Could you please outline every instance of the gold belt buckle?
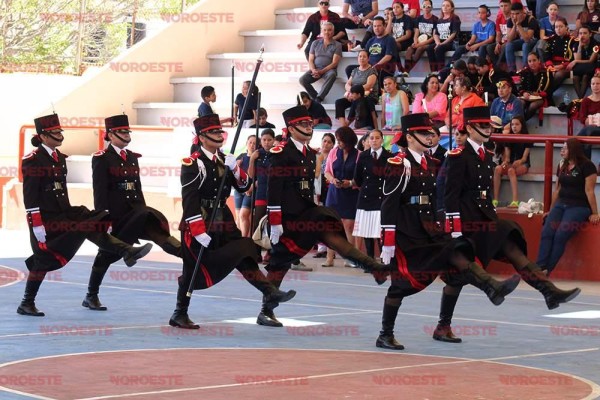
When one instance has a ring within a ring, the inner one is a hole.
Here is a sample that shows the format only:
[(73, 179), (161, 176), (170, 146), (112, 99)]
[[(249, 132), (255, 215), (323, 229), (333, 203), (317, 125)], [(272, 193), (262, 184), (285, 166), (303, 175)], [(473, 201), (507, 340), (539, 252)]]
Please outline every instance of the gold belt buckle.
[(428, 205), (429, 203), (429, 196), (427, 195), (419, 195), (418, 197), (418, 201), (419, 205)]
[(487, 199), (487, 192), (486, 190), (482, 190), (481, 192), (480, 190), (480, 199), (485, 200)]
[(54, 190), (62, 190), (62, 186), (61, 182), (54, 182)]
[(307, 181), (301, 181), (300, 184), (300, 189), (309, 189), (310, 185), (309, 187), (309, 182)]

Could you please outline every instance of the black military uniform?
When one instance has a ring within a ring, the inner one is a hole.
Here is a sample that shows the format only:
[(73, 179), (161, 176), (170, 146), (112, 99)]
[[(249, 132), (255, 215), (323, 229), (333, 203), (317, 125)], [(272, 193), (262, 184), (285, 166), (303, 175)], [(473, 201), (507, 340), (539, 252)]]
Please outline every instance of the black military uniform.
[(393, 156), (391, 152), (382, 147), (378, 152), (371, 150), (361, 152), (356, 163), (353, 180), (356, 185), (360, 187), (357, 204), (357, 210), (354, 229), (354, 236), (363, 237), (368, 256), (375, 257), (375, 240), (380, 237), (380, 215), (381, 205), (383, 198), (383, 190), (384, 172), (388, 159)]
[[(528, 67), (526, 67), (519, 71), (518, 74), (520, 78), (519, 91), (519, 96), (522, 96), (526, 92), (531, 94), (540, 96), (544, 102), (544, 106), (548, 106), (548, 102), (552, 97), (552, 85), (553, 75), (551, 71), (543, 67), (536, 73)], [(535, 112), (531, 110), (531, 101), (525, 101), (524, 106), (525, 120), (527, 120), (534, 116)], [(543, 120), (543, 107), (538, 109), (539, 115), (540, 126)]]
[[(488, 92), (488, 101), (491, 105), (491, 101), (498, 96), (497, 87), (497, 83), (501, 80), (511, 79), (508, 73), (501, 70), (496, 70), (491, 64), (488, 70), (482, 75), (478, 75), (474, 82), (475, 82), (475, 90), (478, 95), (483, 98), (484, 97), (484, 93)], [(483, 60), (482, 62), (488, 62)]]
[[(343, 257), (364, 268), (372, 270), (380, 284), (385, 281), (385, 267), (361, 252), (347, 242), (345, 232), (341, 220), (335, 211), (327, 207), (317, 206), (314, 201), (314, 186), (316, 155), (309, 147), (294, 139), (291, 129), (295, 129), (308, 138), (312, 137), (312, 119), (304, 106), (296, 106), (282, 113), (288, 130), (288, 141), (283, 145), (273, 147), (270, 151), (271, 164), (268, 181), (267, 206), (272, 239), (274, 229), (282, 229), (282, 234), (276, 243), (272, 243), (271, 258), (267, 267), (269, 280), (279, 287), (290, 267), (290, 263), (306, 255), (317, 242), (322, 242), (339, 253)], [(281, 327), (272, 310), (264, 304), (256, 322), (261, 325)], [(306, 123), (306, 131), (299, 130)]]
[[(183, 272), (179, 279), (176, 308), (169, 321), (169, 325), (189, 329), (200, 328), (190, 320), (187, 313), (190, 301), (186, 294), (190, 284), (201, 245), (197, 238), (205, 234), (210, 235), (210, 243), (203, 253), (199, 266), (199, 272), (192, 286), (194, 290), (205, 289), (215, 285), (236, 269), (241, 272), (245, 279), (263, 293), (266, 305), (273, 308), (281, 302), (287, 301), (294, 297), (295, 291), (282, 292), (269, 282), (258, 267), (256, 249), (252, 239), (243, 237), (226, 202), (232, 187), (241, 192), (248, 190), (253, 182), (242, 169), (238, 169), (234, 172), (224, 167), (225, 155), (218, 151), (212, 155), (205, 147), (200, 146), (198, 151), (183, 159), (181, 173), (183, 216), (180, 224), (183, 260)], [(223, 143), (221, 136), (222, 131), (218, 114), (211, 114), (194, 120), (195, 129), (198, 134), (215, 143)], [(220, 199), (216, 198), (220, 183), (225, 172), (227, 176)], [(208, 227), (206, 222), (211, 212), (216, 212), (214, 223)]]
[[(515, 222), (498, 218), (492, 199), (493, 172), (495, 165), (492, 159), (492, 153), (469, 138), (464, 147), (449, 152), (445, 199), (446, 217), (445, 226), (446, 230), (467, 238), (473, 243), (476, 250), (476, 257), (485, 269), (492, 259), (507, 262), (507, 250), (516, 248), (523, 254), (527, 254), (527, 245), (521, 227)], [(554, 309), (561, 303), (569, 301), (579, 294), (579, 288), (564, 292), (553, 285), (534, 262), (529, 261), (526, 265), (518, 266), (513, 263), (515, 269), (527, 283), (542, 293), (549, 309)], [(450, 324), (461, 286), (465, 283), (456, 275), (447, 275), (442, 278), (450, 287), (445, 288), (441, 303), (440, 319), (433, 339), (451, 342), (461, 342), (451, 333)], [(491, 122), (488, 107), (470, 107), (463, 111), (464, 120), (484, 138), (489, 137), (488, 133), (482, 132), (476, 124), (487, 124)]]
[(544, 53), (545, 66), (549, 67), (560, 64), (566, 65), (573, 60), (573, 56), (577, 49), (577, 42), (573, 37), (568, 34), (563, 36), (559, 36), (555, 34), (546, 39), (547, 45), (546, 49)]
[(383, 258), (388, 248), (393, 250), (392, 263), (393, 268), (392, 281), (385, 300), (382, 319), (382, 329), (376, 343), (377, 347), (399, 350), (405, 348), (395, 340), (393, 332), (398, 311), (403, 298), (420, 292), (433, 282), (440, 272), (448, 271), (454, 264), (453, 258), (456, 251), (461, 253), (466, 261), (460, 276), (485, 292), (496, 306), (518, 285), (518, 278), (501, 283), (496, 281), (474, 263), (474, 251), (471, 244), (465, 239), (452, 239), (435, 219), (435, 187), (436, 183), (435, 164), (432, 158), (409, 148), (406, 135), (411, 135), (426, 148), (421, 135), (435, 134), (427, 113), (404, 115), (401, 122), (405, 134), (400, 140), (399, 145), (407, 148), (406, 152), (389, 159), (385, 175), (384, 192), (385, 198), (382, 204), (381, 221), (384, 243)]
[(92, 241), (102, 249), (124, 259), (128, 266), (134, 265), (136, 260), (147, 254), (153, 245), (149, 244), (139, 248), (135, 248), (106, 233), (110, 224), (108, 213), (102, 210), (92, 211), (83, 206), (71, 206), (68, 195), (66, 156), (56, 149), (49, 147), (42, 142), (41, 134), (54, 141), (58, 147), (62, 142), (62, 131), (57, 114), (52, 114), (34, 120), (37, 133), (32, 139), (32, 145), (39, 147), (22, 159), (23, 195), (30, 231), (31, 246), (34, 254), (25, 261), (30, 273), (27, 280), (24, 297), (16, 312), (23, 315), (44, 316), (35, 306), (34, 300), (47, 271), (56, 270), (66, 265), (86, 239)]
[[(109, 211), (112, 228), (112, 234), (125, 242), (130, 244), (137, 243), (139, 239), (149, 240), (155, 242), (166, 252), (175, 256), (181, 257), (181, 243), (175, 238), (170, 235), (168, 222), (165, 216), (159, 211), (146, 205), (142, 189), (138, 159), (142, 155), (126, 149), (119, 149), (113, 144), (109, 144), (106, 149), (93, 154), (92, 163), (93, 175), (94, 203), (95, 209)], [(93, 310), (107, 310), (100, 302), (98, 296), (99, 289), (105, 274), (111, 264), (119, 259), (114, 255), (103, 251), (99, 251), (94, 261), (90, 275), (87, 295), (82, 305)], [(125, 114), (110, 117), (105, 119), (106, 132), (104, 139), (110, 142), (109, 133), (116, 135), (123, 143), (128, 143), (130, 139), (124, 139), (121, 135), (131, 133), (128, 118)]]

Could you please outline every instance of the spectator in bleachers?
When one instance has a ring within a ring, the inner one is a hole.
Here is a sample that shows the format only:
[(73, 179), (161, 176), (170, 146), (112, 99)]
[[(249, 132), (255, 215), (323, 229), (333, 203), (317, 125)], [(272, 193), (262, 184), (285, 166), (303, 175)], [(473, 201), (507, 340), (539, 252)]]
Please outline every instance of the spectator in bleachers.
[(598, 43), (593, 38), (589, 26), (585, 25), (579, 29), (579, 41), (577, 42), (577, 49), (574, 55), (574, 60), (567, 66), (567, 70), (573, 72), (573, 84), (578, 97), (580, 99), (584, 97), (587, 91), (592, 76), (594, 75), (598, 60)]
[(467, 67), (467, 71), (465, 75), (470, 79), (472, 83), (473, 83), (477, 82), (478, 76), (477, 67), (476, 63), (478, 58), (477, 56), (469, 56), (466, 61)]
[(520, 116), (524, 117), (524, 109), (523, 102), (513, 94), (513, 83), (512, 79), (508, 77), (504, 77), (496, 83), (498, 97), (494, 99), (490, 108), (490, 112), (491, 116), (496, 116), (500, 118), (503, 127), (509, 126), (511, 120), (515, 117)]
[(584, 25), (588, 25), (593, 32), (598, 33), (600, 26), (600, 4), (598, 0), (584, 0), (583, 8), (581, 12), (577, 15), (576, 24), (576, 32)]
[(547, 11), (549, 4), (554, 1), (552, 0), (538, 0), (536, 1), (535, 12), (535, 17), (539, 20), (548, 16), (548, 9)]
[(557, 4), (553, 1), (549, 3), (547, 8), (548, 16), (544, 17), (539, 20), (540, 30), (540, 39), (536, 45), (536, 51), (544, 62), (547, 61), (544, 54), (546, 51), (547, 44), (547, 40), (551, 37), (556, 34), (555, 28), (555, 24), (558, 16), (559, 8)]
[(507, 42), (505, 48), (505, 56), (508, 71), (517, 71), (516, 58), (515, 52), (522, 51), (523, 66), (527, 65), (527, 59), (528, 55), (534, 48), (539, 38), (539, 24), (535, 17), (526, 14), (522, 4), (518, 3), (514, 3), (511, 7), (511, 17), (507, 22), (508, 33), (507, 38)]
[[(373, 25), (371, 24), (366, 31), (364, 37), (360, 41), (356, 41), (356, 39), (353, 35), (348, 45), (349, 51), (356, 52), (360, 52), (358, 51), (364, 50), (361, 44), (365, 46), (369, 39), (373, 38)], [(385, 22), (386, 20), (386, 26), (385, 24), (386, 30), (393, 16), (393, 11), (392, 7), (388, 7), (384, 9), (383, 16)]]
[(427, 47), (427, 51), (431, 72), (438, 71), (444, 67), (445, 63), (445, 52), (454, 50), (454, 42), (458, 40), (457, 36), (460, 31), (461, 21), (459, 17), (454, 13), (455, 8), (453, 0), (443, 0), (441, 8), (442, 12), (434, 28), (434, 42)]
[(567, 20), (563, 17), (557, 17), (555, 24), (556, 35), (548, 38), (547, 43), (546, 50), (544, 54), (545, 66), (552, 71), (553, 75), (552, 87), (552, 91), (558, 89), (564, 80), (571, 75), (567, 67), (574, 58), (574, 53), (577, 47), (576, 42), (569, 34)]
[(345, 92), (344, 97), (336, 100), (335, 105), (335, 119), (345, 118), (345, 110), (351, 106), (352, 102), (350, 99), (350, 90), (353, 85), (362, 85), (365, 91), (365, 96), (376, 105), (379, 100), (379, 88), (377, 76), (377, 71), (369, 63), (369, 56), (367, 50), (361, 50), (358, 54), (358, 61), (359, 65), (354, 68), (350, 74), (349, 78), (345, 85)]
[[(398, 51), (406, 51), (413, 41), (413, 33), (414, 27), (412, 18), (404, 13), (404, 7), (401, 0), (394, 0), (392, 7), (393, 11), (387, 22), (385, 33), (392, 36), (395, 41)], [(401, 71), (405, 71), (403, 66), (402, 66), (400, 58), (398, 58), (398, 69)]]
[(247, 120), (253, 121), (254, 119), (255, 105), (254, 108), (249, 104), (244, 115), (241, 115), (244, 105), (244, 104), (248, 97), (248, 93), (251, 81), (244, 81), (242, 85), (241, 93), (238, 93), (235, 99), (234, 104), (234, 120), (233, 124), (236, 125), (239, 123), (243, 124)]
[(386, 167), (388, 158), (392, 157), (391, 153), (382, 147), (383, 143), (383, 133), (379, 130), (372, 130), (368, 135), (369, 149), (360, 153), (353, 176), (353, 183), (360, 188), (357, 205), (356, 217), (354, 226), (353, 235), (355, 238), (359, 237), (364, 239), (367, 255), (373, 258), (375, 257), (375, 245), (381, 235), (380, 212), (383, 195), (383, 185), (384, 171)]
[[(267, 110), (264, 108), (260, 107), (258, 111), (258, 118), (257, 116), (258, 123), (258, 127), (261, 129), (267, 129), (265, 128), (275, 129), (275, 125), (267, 121), (268, 115)], [(249, 126), (249, 128), (256, 128), (256, 123), (252, 124), (254, 125)]]
[[(214, 113), (210, 104), (215, 102), (217, 97), (214, 87), (210, 86), (204, 86), (201, 90), (201, 96), (203, 100), (198, 109), (198, 117), (202, 117), (207, 115), (214, 114)], [(233, 118), (220, 118), (220, 123), (233, 123)]]
[[(250, 232), (251, 218), (250, 212), (251, 208), (251, 197), (253, 188), (251, 187), (247, 192), (243, 193), (236, 191), (234, 193), (234, 199), (237, 216), (237, 224), (243, 237), (249, 237)], [(237, 158), (237, 162), (238, 168), (241, 168), (245, 171), (249, 171), (250, 165), (250, 160), (252, 155), (256, 149), (256, 136), (252, 135), (246, 139), (246, 152), (241, 154)]]
[[(600, 111), (600, 74), (596, 74), (591, 80), (591, 92), (590, 96), (584, 98), (581, 103), (581, 107), (579, 113), (579, 120), (584, 126), (576, 136), (600, 136)], [(591, 145), (583, 145), (583, 150), (587, 158), (591, 160)]]
[[(505, 143), (501, 164), (496, 167), (494, 171), (493, 186), (494, 192), (493, 205), (497, 208), (502, 176), (506, 174), (509, 178), (512, 194), (512, 200), (508, 207), (519, 207), (518, 194), (518, 186), (517, 177), (526, 174), (530, 167), (530, 150), (534, 145), (531, 143)], [(510, 123), (510, 129), (509, 134), (529, 134), (523, 116), (517, 116), (512, 119)]]
[(496, 34), (495, 23), (489, 20), (491, 12), (488, 6), (483, 4), (478, 7), (478, 13), (479, 21), (476, 22), (472, 28), (471, 37), (466, 45), (458, 46), (451, 60), (453, 61), (458, 60), (461, 56), (467, 52), (477, 52), (480, 57), (485, 57), (487, 53), (486, 46), (492, 43), (494, 43)]
[(377, 0), (344, 0), (344, 3), (342, 7), (342, 23), (346, 29), (353, 29), (368, 28), (372, 23), (374, 18), (379, 13), (378, 2)]
[(504, 60), (505, 48), (508, 38), (508, 30), (507, 23), (511, 16), (511, 0), (500, 0), (499, 5), (499, 11), (495, 21), (496, 33), (496, 43), (490, 44), (486, 47), (487, 56), (491, 63), (496, 66)]
[(361, 152), (367, 151), (370, 150), (370, 144), (368, 138), (369, 140), (369, 133), (365, 133), (359, 140), (357, 144), (357, 149)]
[(374, 104), (364, 96), (364, 89), (362, 85), (352, 85), (350, 92), (350, 99), (352, 103), (347, 121), (344, 117), (338, 119), (340, 123), (344, 128), (354, 122), (354, 129), (377, 129), (377, 115)]
[(439, 79), (442, 84), (440, 91), (446, 94), (448, 93), (449, 86), (453, 83), (456, 78), (461, 77), (466, 77), (468, 70), (465, 60), (460, 59), (451, 64), (447, 67), (442, 69), (439, 73)]
[(301, 92), (299, 100), (298, 105), (304, 105), (307, 109), (308, 113), (313, 119), (313, 129), (330, 129), (332, 125), (332, 122), (325, 109), (321, 104), (311, 99), (307, 92)]
[(497, 84), (502, 80), (512, 80), (508, 74), (501, 70), (494, 69), (493, 65), (490, 65), (485, 58), (479, 57), (476, 61), (476, 66), (478, 75), (475, 86), (476, 93), (481, 97), (485, 99), (485, 94), (487, 92), (488, 102), (492, 102), (497, 96)]
[(382, 97), (381, 125), (383, 130), (401, 130), (401, 125), (400, 120), (402, 116), (409, 114), (409, 102), (408, 97), (404, 91), (398, 89), (395, 78), (388, 76), (383, 81), (385, 92)]
[(586, 221), (595, 225), (600, 222), (596, 197), (594, 191), (597, 178), (596, 166), (584, 155), (581, 144), (576, 138), (569, 138), (561, 149), (561, 160), (557, 169), (557, 181), (552, 197), (552, 202), (549, 213), (545, 213), (537, 262), (542, 270), (546, 270), (549, 276), (558, 263), (564, 252), (568, 240), (583, 227)]
[[(253, 218), (253, 227), (256, 228), (260, 220), (266, 215), (267, 199), (267, 191), (268, 173), (270, 165), (269, 152), (273, 146), (275, 135), (273, 129), (267, 128), (260, 133), (260, 147), (251, 154), (250, 163), (255, 163), (255, 184), (254, 188), (255, 192), (254, 215), (250, 217)], [(267, 251), (264, 258), (260, 257), (263, 262), (268, 262), (269, 252)], [(261, 251), (259, 246), (259, 256)]]
[[(463, 109), (478, 106), (484, 106), (484, 102), (478, 95), (473, 92), (473, 86), (468, 77), (457, 77), (454, 82), (454, 86), (455, 96), (452, 100), (451, 112), (452, 114), (452, 121), (451, 121), (453, 129), (460, 129), (464, 125), (463, 118)], [(448, 115), (446, 118), (446, 126), (450, 126), (450, 119)]]
[(321, 33), (321, 24), (324, 22), (331, 22), (334, 27), (333, 40), (341, 42), (346, 37), (346, 33), (343, 27), (342, 20), (339, 14), (330, 11), (330, 0), (317, 0), (319, 9), (318, 11), (308, 17), (301, 35), (301, 39), (297, 46), (298, 50), (302, 48), (308, 40), (304, 51), (308, 61), (311, 44), (316, 40), (322, 38)]
[(446, 94), (440, 92), (440, 82), (438, 76), (434, 74), (429, 74), (421, 85), (421, 92), (416, 95), (415, 96), (412, 107), (412, 113), (428, 113), (434, 127), (439, 128), (445, 124), (445, 119), (448, 109), (448, 100)]
[(403, 0), (404, 13), (414, 20), (416, 21), (416, 20), (420, 15), (420, 5), (418, 0)]
[[(331, 89), (337, 77), (337, 66), (342, 56), (342, 48), (341, 44), (333, 39), (334, 25), (330, 22), (324, 22), (321, 27), (322, 39), (315, 40), (311, 46), (308, 60), (309, 66), (309, 70), (300, 77), (299, 81), (311, 98), (319, 103), (323, 101)], [(323, 85), (318, 93), (311, 84), (323, 78)]]
[(539, 113), (540, 126), (542, 121), (543, 116), (541, 112), (547, 101), (552, 96), (551, 85), (553, 73), (544, 67), (541, 62), (536, 52), (530, 52), (527, 58), (527, 62), (528, 66), (519, 72), (521, 85), (519, 94), (524, 101), (524, 112), (526, 121), (535, 115)]
[[(337, 145), (329, 154), (326, 161), (325, 174), (326, 179), (330, 182), (325, 205), (336, 210), (341, 218), (348, 241), (353, 246), (355, 242), (352, 234), (356, 212), (356, 207), (359, 193), (358, 188), (354, 187), (352, 182), (356, 165), (360, 152), (355, 148), (358, 140), (356, 133), (350, 127), (340, 127), (335, 133)], [(328, 248), (326, 262), (321, 266), (328, 267), (333, 266), (333, 259), (335, 254), (333, 250)], [(352, 266), (352, 265), (346, 262), (346, 266)]]
[(433, 8), (431, 0), (424, 0), (422, 5), (423, 9), (423, 14), (418, 17), (415, 22), (413, 36), (413, 43), (406, 49), (405, 58), (405, 71), (409, 72), (422, 56), (428, 46), (434, 42), (433, 35), (433, 30), (439, 18), (432, 13)]

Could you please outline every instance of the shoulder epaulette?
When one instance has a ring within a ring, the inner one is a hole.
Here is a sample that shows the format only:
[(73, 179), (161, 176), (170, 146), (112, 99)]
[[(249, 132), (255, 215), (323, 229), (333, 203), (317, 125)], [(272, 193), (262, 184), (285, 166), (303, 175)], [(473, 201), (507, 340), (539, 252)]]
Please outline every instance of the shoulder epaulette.
[(270, 153), (275, 154), (281, 153), (283, 150), (283, 146), (281, 145), (277, 146), (275, 146), (270, 149)]
[(137, 158), (143, 157), (142, 156), (142, 154), (131, 151), (128, 151)]
[(96, 152), (91, 155), (95, 157), (97, 156), (101, 156), (104, 155), (106, 151), (104, 150), (100, 150)]
[(448, 154), (450, 156), (457, 156), (462, 154), (462, 148), (456, 148), (454, 149), (449, 151)]
[(405, 157), (403, 153), (399, 153), (395, 156), (390, 158), (388, 158), (387, 162), (394, 165), (399, 165), (403, 163)]
[(37, 155), (37, 149), (36, 149), (32, 151), (26, 155), (25, 154), (22, 158), (23, 160), (31, 158)]
[(187, 166), (191, 166), (197, 159), (200, 155), (200, 153), (196, 151), (189, 156), (184, 158), (182, 158), (182, 165)]

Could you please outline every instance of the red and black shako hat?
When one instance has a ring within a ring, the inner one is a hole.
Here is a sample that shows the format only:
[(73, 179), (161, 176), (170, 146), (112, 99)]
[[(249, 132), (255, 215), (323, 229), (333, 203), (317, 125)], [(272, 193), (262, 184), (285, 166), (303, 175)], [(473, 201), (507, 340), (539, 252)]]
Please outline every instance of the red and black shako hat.
[(492, 121), (490, 115), (490, 109), (485, 106), (478, 106), (476, 107), (469, 107), (463, 109), (463, 120), (467, 123), (472, 124), (479, 123), (486, 124), (491, 124)]
[(429, 113), (417, 113), (415, 114), (409, 114), (401, 117), (402, 135), (394, 138), (399, 146), (408, 147), (407, 135), (424, 134), (435, 134), (435, 130), (433, 129), (432, 122), (428, 114)]
[(209, 114), (204, 116), (196, 118), (193, 122), (196, 134), (205, 136), (208, 133), (213, 133), (224, 132), (221, 124), (220, 119), (218, 114)]
[(312, 121), (312, 117), (308, 113), (306, 107), (301, 105), (302, 106), (296, 106), (286, 110), (282, 114), (287, 128), (288, 127), (298, 123), (302, 121)]
[(128, 116), (124, 114), (120, 114), (106, 118), (105, 119), (105, 134), (104, 139), (109, 141), (108, 134), (110, 132), (121, 131), (125, 131), (132, 132), (129, 125)]
[(44, 116), (34, 119), (35, 128), (38, 135), (43, 134), (48, 134), (48, 132), (54, 130), (58, 130), (63, 131), (62, 127), (61, 127), (58, 115), (55, 113), (48, 115)]

